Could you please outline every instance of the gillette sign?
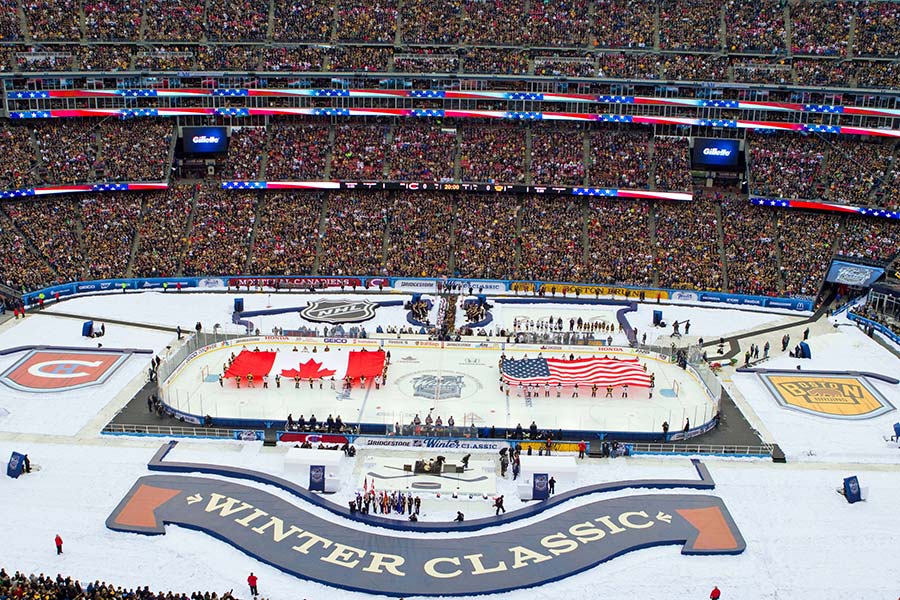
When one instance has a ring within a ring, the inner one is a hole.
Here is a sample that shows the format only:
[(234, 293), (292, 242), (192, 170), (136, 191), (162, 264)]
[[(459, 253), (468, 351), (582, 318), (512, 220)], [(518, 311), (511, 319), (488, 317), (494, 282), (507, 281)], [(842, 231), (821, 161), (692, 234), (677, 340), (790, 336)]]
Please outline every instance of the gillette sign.
[(737, 167), (740, 150), (739, 141), (718, 139), (695, 138), (692, 156), (694, 168), (702, 170), (708, 168)]
[(227, 151), (228, 145), (227, 127), (183, 127), (183, 149), (185, 153), (219, 153)]

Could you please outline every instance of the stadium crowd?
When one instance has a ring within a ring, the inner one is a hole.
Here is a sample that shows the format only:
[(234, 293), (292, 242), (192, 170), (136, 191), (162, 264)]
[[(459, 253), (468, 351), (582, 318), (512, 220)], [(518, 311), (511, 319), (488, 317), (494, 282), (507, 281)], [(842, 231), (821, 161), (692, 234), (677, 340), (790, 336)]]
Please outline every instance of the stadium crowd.
[(356, 193), (345, 193), (341, 192), (330, 195), (326, 205), (326, 218), (324, 227), (318, 272), (333, 275), (381, 274), (384, 262), (384, 240), (385, 228), (388, 218), (388, 200), (386, 192)]
[(133, 243), (135, 239), (135, 229), (139, 221), (141, 210), (141, 202), (138, 197), (130, 196), (119, 198), (109, 195), (99, 194), (95, 196), (81, 198), (81, 205), (84, 257), (84, 277), (88, 279), (100, 279), (113, 278), (127, 272)]
[(174, 276), (178, 274), (187, 240), (186, 236), (189, 219), (192, 209), (195, 189), (193, 186), (180, 185), (170, 188), (165, 192), (156, 192), (145, 196), (141, 220), (138, 229), (139, 241), (133, 264), (133, 273), (137, 276)]
[(455, 275), (470, 278), (498, 278), (514, 273), (519, 245), (518, 234), (518, 215), (522, 209), (516, 196), (496, 195), (483, 196), (468, 194), (461, 194), (456, 197), (455, 239)]
[(717, 204), (698, 193), (698, 198), (686, 204), (664, 202), (656, 204), (656, 263), (657, 281), (660, 286), (686, 289), (721, 290), (722, 276), (718, 227)]
[(461, 141), (460, 156), (461, 177), (462, 181), (488, 182), (525, 183), (525, 166), (526, 138), (524, 128), (513, 125), (499, 125), (497, 126), (475, 126), (464, 129)]
[(580, 127), (572, 128), (544, 126), (532, 128), (531, 179), (533, 184), (547, 184), (580, 186), (584, 184), (585, 173), (584, 166), (584, 156), (583, 131)]
[(334, 179), (382, 179), (386, 152), (386, 139), (390, 127), (383, 125), (337, 125), (335, 131), (331, 170), (330, 176)]
[(250, 272), (257, 274), (290, 275), (303, 275), (312, 273), (315, 266), (320, 221), (324, 197), (320, 192), (301, 195), (292, 195), (277, 193), (264, 196), (259, 213), (259, 223), (253, 245)]
[(650, 220), (653, 207), (647, 203), (621, 201), (617, 200), (590, 200), (588, 217), (589, 255), (587, 279), (593, 282), (630, 283), (636, 285), (652, 285), (654, 268), (653, 251), (650, 241)]
[(443, 129), (440, 124), (416, 123), (409, 124), (403, 123), (393, 127), (392, 143), (388, 151), (389, 180), (436, 181), (446, 182), (454, 180), (454, 166), (456, 151), (456, 128)]
[(18, 571), (10, 574), (4, 569), (0, 569), (0, 598), (20, 600), (61, 600), (65, 599), (98, 600), (235, 600), (230, 591), (221, 594), (197, 591), (190, 594), (158, 591), (153, 593), (148, 586), (128, 588), (98, 580), (84, 584), (78, 580), (58, 574), (55, 578), (41, 573), (27, 575)]
[(591, 158), (588, 169), (588, 179), (591, 186), (649, 189), (650, 159), (649, 155), (648, 138), (637, 131), (633, 132), (613, 130), (593, 130), (590, 136)]
[(562, 198), (526, 196), (523, 200), (520, 226), (521, 256), (517, 278), (532, 279), (547, 281), (582, 281), (584, 272), (583, 219), (584, 203)]
[(719, 195), (722, 208), (725, 258), (729, 291), (738, 290), (748, 294), (761, 295), (773, 294), (779, 287), (778, 257), (776, 243), (777, 236), (774, 227), (774, 213), (769, 209), (751, 205), (744, 199), (731, 194)]
[(280, 122), (276, 121), (271, 131), (266, 170), (266, 175), (269, 180), (277, 181), (292, 180), (301, 181), (323, 179), (326, 171), (329, 134), (329, 127), (324, 124), (297, 122)]
[(449, 227), (452, 222), (452, 198), (444, 194), (395, 195), (391, 200), (390, 208), (387, 214), (389, 238), (385, 260), (385, 270), (388, 275), (409, 275), (428, 277), (435, 273), (447, 274), (450, 260), (450, 246), (447, 242), (450, 237)]
[(202, 187), (197, 196), (191, 231), (187, 241), (183, 270), (186, 275), (217, 274), (239, 274), (244, 272), (247, 255), (247, 248), (254, 222), (257, 195), (249, 193), (235, 193), (209, 187)]

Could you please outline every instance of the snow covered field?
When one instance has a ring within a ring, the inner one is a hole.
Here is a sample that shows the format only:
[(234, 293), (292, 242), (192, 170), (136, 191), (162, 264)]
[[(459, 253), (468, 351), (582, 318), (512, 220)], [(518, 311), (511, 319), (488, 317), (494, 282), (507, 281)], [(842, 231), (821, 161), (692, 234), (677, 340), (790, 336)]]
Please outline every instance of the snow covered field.
[[(494, 595), (501, 600), (584, 598), (706, 599), (715, 584), (727, 600), (895, 598), (900, 594), (896, 574), (900, 525), (896, 510), (900, 491), (900, 450), (887, 448), (881, 438), (900, 417), (896, 410), (871, 421), (836, 421), (781, 408), (754, 375), (727, 375), (760, 425), (788, 454), (788, 465), (748, 459), (703, 459), (717, 485), (713, 493), (723, 499), (747, 543), (746, 552), (736, 556), (683, 556), (676, 545), (634, 551), (579, 574), (535, 589)], [(151, 537), (107, 531), (104, 521), (138, 477), (147, 474), (146, 464), (163, 441), (152, 438), (99, 437), (99, 414), (114, 413), (125, 389), (144, 373), (147, 359), (130, 358), (106, 384), (53, 398), (31, 399), (0, 385), (0, 405), (11, 413), (0, 417), (0, 456), (26, 451), (40, 470), (18, 479), (0, 478), (0, 503), (6, 514), (0, 565), (27, 572), (62, 573), (88, 581), (103, 579), (120, 585), (189, 592), (197, 589), (225, 591), (233, 588), (239, 598), (247, 598), (245, 578), (252, 569), (258, 576), (261, 595), (271, 599), (332, 598), (359, 600), (365, 596), (290, 577), (203, 533), (169, 526), (164, 536)], [(231, 298), (223, 294), (173, 296), (154, 293), (77, 299), (47, 310), (170, 325), (174, 313), (184, 328), (201, 319), (205, 327), (230, 322)], [(802, 362), (803, 369), (869, 370), (896, 376), (900, 371), (900, 360), (853, 327), (814, 327), (810, 342), (814, 359)], [(626, 459), (588, 460), (579, 470), (579, 484), (657, 477), (691, 479), (697, 477), (686, 457), (634, 457)], [(280, 474), (284, 448), (268, 449), (256, 443), (190, 441), (181, 443), (169, 459), (234, 465)], [(80, 321), (42, 314), (0, 326), (0, 348), (26, 344), (91, 345), (80, 336)], [(666, 320), (690, 318), (691, 333), (710, 337), (766, 325), (786, 318), (782, 315), (663, 306)], [(109, 324), (103, 345), (148, 348), (158, 352), (174, 341), (174, 334)], [(461, 509), (473, 517), (491, 513), (488, 500), (422, 499), (428, 519), (444, 519)], [(848, 475), (857, 475), (870, 494), (866, 502), (850, 505), (834, 491)], [(362, 455), (340, 467), (348, 484), (333, 500), (341, 504), (353, 496), (363, 468)], [(798, 361), (777, 352), (761, 366), (794, 369)], [(497, 492), (507, 494), (507, 510), (515, 508), (513, 483), (497, 476)], [(877, 383), (878, 390), (895, 406), (900, 406), (898, 386)], [(246, 295), (249, 309), (265, 307), (265, 295)], [(65, 555), (56, 556), (52, 537), (58, 533), (65, 539)], [(602, 497), (640, 495), (641, 490), (622, 490)], [(324, 510), (306, 507), (321, 518), (340, 519)], [(573, 500), (559, 510), (595, 499), (590, 497)], [(264, 485), (268, 492), (287, 498), (286, 493)], [(277, 301), (300, 305), (286, 294)], [(528, 520), (502, 527), (522, 527)], [(675, 489), (671, 493), (701, 493)]]

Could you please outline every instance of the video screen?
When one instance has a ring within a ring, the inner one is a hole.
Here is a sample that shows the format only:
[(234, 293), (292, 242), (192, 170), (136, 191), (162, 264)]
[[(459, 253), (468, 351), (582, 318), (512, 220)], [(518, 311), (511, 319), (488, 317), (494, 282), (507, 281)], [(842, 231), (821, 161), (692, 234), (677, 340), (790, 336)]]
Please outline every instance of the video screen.
[(182, 131), (183, 141), (183, 151), (186, 153), (195, 153), (199, 154), (218, 153), (226, 152), (228, 147), (228, 142), (227, 127), (215, 126), (209, 127), (184, 127)]
[(732, 169), (739, 165), (740, 147), (740, 140), (702, 138), (695, 138), (692, 155), (693, 169), (702, 170)]

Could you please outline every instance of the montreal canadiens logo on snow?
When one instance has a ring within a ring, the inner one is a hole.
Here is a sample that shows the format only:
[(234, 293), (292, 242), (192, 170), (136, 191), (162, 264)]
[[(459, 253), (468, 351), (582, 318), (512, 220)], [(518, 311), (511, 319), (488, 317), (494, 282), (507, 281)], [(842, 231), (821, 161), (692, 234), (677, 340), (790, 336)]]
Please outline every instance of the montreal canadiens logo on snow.
[(106, 353), (70, 351), (56, 351), (49, 349), (33, 351), (27, 354), (0, 376), (0, 380), (6, 385), (20, 391), (35, 392), (56, 392), (103, 384), (126, 358), (126, 354), (115, 352)]
[(309, 321), (330, 323), (334, 324), (343, 323), (362, 322), (373, 318), (378, 304), (367, 300), (361, 301), (319, 300), (309, 303), (307, 307), (299, 311), (300, 316)]

